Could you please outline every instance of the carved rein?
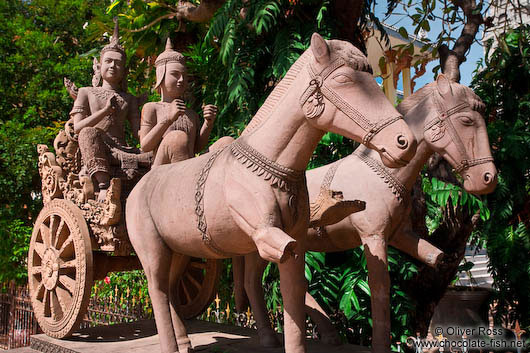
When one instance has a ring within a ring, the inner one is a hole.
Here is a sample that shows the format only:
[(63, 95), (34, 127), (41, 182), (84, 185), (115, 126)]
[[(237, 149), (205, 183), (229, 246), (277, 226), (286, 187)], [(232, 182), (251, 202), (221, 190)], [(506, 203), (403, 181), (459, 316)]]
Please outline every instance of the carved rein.
[(433, 98), (438, 112), (438, 116), (424, 126), (425, 131), (429, 130), (433, 128), (437, 128), (441, 130), (440, 134), (432, 139), (433, 142), (443, 137), (446, 128), (448, 130), (449, 134), (459, 153), (461, 158), (460, 162), (453, 170), (454, 172), (459, 173), (473, 166), (493, 162), (493, 157), (470, 158), (464, 145), (451, 119), (451, 117), (462, 111), (470, 108), (469, 103), (465, 102), (456, 103), (455, 105), (449, 108), (445, 109), (440, 95), (433, 91)]
[(345, 100), (324, 82), (334, 71), (347, 64), (343, 58), (338, 58), (325, 68), (319, 74), (310, 62), (308, 69), (311, 79), (309, 85), (300, 98), (300, 103), (302, 108), (307, 101), (315, 106), (310, 111), (305, 113), (308, 118), (314, 118), (320, 115), (324, 108), (323, 97), (327, 98), (333, 105), (364, 130), (366, 133), (362, 140), (362, 144), (366, 144), (378, 133), (386, 127), (403, 118), (401, 115), (391, 117), (381, 120), (375, 124), (371, 122), (360, 112), (353, 107)]

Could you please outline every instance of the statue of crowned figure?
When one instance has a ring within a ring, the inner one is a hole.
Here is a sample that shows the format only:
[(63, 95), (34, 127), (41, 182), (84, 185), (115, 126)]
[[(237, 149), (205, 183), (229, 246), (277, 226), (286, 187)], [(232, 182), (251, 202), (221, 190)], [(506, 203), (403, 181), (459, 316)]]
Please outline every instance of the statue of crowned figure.
[(217, 107), (213, 105), (203, 105), (204, 122), (199, 130), (199, 117), (194, 111), (186, 107), (183, 97), (187, 88), (188, 79), (184, 55), (174, 50), (170, 39), (168, 37), (165, 50), (157, 58), (155, 62), (157, 83), (155, 87), (161, 95), (161, 102), (149, 102), (143, 106), (139, 137), (142, 151), (154, 151), (154, 166), (176, 162), (190, 158), (205, 148), (217, 114)]
[[(98, 200), (104, 202), (115, 168), (130, 171), (139, 166), (145, 168), (155, 165), (171, 163), (190, 158), (206, 147), (217, 113), (217, 107), (210, 105), (203, 106), (204, 122), (199, 129), (199, 116), (192, 110), (186, 107), (183, 97), (187, 87), (188, 79), (184, 56), (173, 49), (169, 38), (164, 52), (160, 54), (155, 63), (157, 78), (156, 88), (161, 95), (161, 101), (148, 103), (144, 106), (141, 120), (139, 115), (138, 98), (126, 92), (126, 54), (119, 42), (118, 23), (115, 28), (109, 44), (102, 49), (99, 62), (95, 59), (92, 86), (80, 88), (70, 115), (73, 120), (74, 131), (78, 136), (78, 141), (84, 173), (91, 177), (98, 193)], [(129, 146), (125, 141), (125, 123), (128, 119), (134, 137), (139, 138), (141, 149)]]

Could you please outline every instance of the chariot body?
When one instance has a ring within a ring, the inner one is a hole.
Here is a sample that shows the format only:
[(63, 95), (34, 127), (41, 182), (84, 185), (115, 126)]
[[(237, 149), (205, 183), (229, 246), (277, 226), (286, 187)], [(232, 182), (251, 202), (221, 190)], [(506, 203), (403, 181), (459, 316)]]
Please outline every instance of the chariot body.
[[(141, 265), (134, 253), (128, 237), (123, 210), (127, 196), (137, 182), (149, 169), (139, 165), (138, 160), (129, 154), (115, 155), (121, 165), (113, 169), (111, 183), (104, 202), (99, 202), (92, 180), (82, 166), (80, 151), (71, 119), (54, 139), (54, 153), (45, 145), (38, 145), (39, 160), (38, 166), (42, 184), (42, 195), (44, 206), (35, 223), (31, 239), (28, 260), (28, 279), (32, 305), (38, 322), (43, 331), (51, 337), (62, 338), (70, 335), (78, 328), (86, 313), (94, 281), (104, 279), (109, 272), (142, 269)], [(191, 258), (187, 266), (186, 273), (178, 283), (180, 307), (180, 315), (185, 318), (191, 318), (199, 315), (207, 308), (216, 292), (221, 264), (219, 260)]]

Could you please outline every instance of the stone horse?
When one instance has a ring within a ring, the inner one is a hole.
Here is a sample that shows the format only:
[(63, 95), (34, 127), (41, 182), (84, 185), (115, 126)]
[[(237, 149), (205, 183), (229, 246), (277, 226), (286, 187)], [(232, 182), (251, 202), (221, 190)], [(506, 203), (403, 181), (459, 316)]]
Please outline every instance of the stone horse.
[(312, 36), (310, 48), (297, 60), (260, 109), (240, 138), (224, 148), (184, 161), (155, 168), (143, 177), (127, 199), (126, 218), (129, 237), (146, 274), (162, 351), (167, 352), (192, 352), (191, 345), (175, 305), (178, 299), (175, 283), (184, 270), (189, 256), (207, 258), (225, 258), (257, 251), (265, 259), (279, 264), (281, 287), (285, 310), (285, 352), (290, 353), (305, 353), (305, 322), (304, 299), (307, 285), (304, 275), (304, 242), (309, 221), (309, 204), (305, 175), (307, 163), (325, 131), (331, 131), (364, 143), (379, 152), (387, 165), (394, 167), (405, 165), (414, 156), (416, 144), (412, 133), (372, 78), (366, 57), (350, 43), (334, 40), (326, 41), (316, 33)]
[[(412, 232), (410, 217), (411, 206), (409, 201), (412, 188), (425, 163), (435, 151), (444, 157), (462, 177), (464, 189), (472, 194), (485, 194), (493, 191), (497, 183), (497, 173), (491, 153), (484, 119), (481, 114), (485, 104), (468, 87), (452, 82), (443, 75), (439, 75), (437, 81), (429, 84), (403, 101), (397, 108), (411, 128), (418, 143), (417, 153), (407, 166), (391, 170), (384, 167), (376, 154), (362, 145), (351, 155), (331, 164), (307, 172), (308, 189), (311, 203), (330, 188), (342, 191), (345, 199), (366, 200), (366, 210), (354, 213), (336, 224), (309, 230), (305, 240), (306, 250), (325, 252), (342, 251), (363, 245), (367, 261), (371, 299), (373, 329), (372, 352), (390, 352), (390, 319), (389, 296), (390, 281), (388, 271), (387, 246), (391, 245), (434, 267), (443, 259), (443, 252)], [(271, 328), (264, 302), (261, 280), (266, 263), (255, 254), (248, 254), (244, 260), (244, 286), (256, 319), (261, 343), (269, 346), (278, 345), (277, 339)], [(309, 294), (306, 298), (307, 312), (318, 325), (324, 340), (330, 343), (337, 343), (338, 337), (323, 311)], [(234, 273), (242, 270), (235, 268), (242, 264), (236, 260), (234, 264)]]

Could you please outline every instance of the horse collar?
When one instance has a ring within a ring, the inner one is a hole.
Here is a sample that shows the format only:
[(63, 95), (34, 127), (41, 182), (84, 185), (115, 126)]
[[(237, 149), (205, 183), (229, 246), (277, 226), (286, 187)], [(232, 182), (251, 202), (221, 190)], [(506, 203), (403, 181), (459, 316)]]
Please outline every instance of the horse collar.
[(385, 168), (381, 163), (365, 154), (356, 150), (354, 154), (379, 176), (387, 185), (400, 203), (407, 199), (407, 195), (408, 196), (406, 187)]
[(369, 121), (363, 114), (353, 107), (324, 82), (332, 72), (347, 64), (343, 58), (338, 58), (329, 65), (319, 72), (315, 68), (311, 62), (308, 66), (308, 69), (311, 80), (309, 85), (300, 98), (300, 103), (307, 118), (311, 119), (320, 116), (324, 109), (324, 104), (323, 97), (327, 98), (333, 105), (363, 129), (366, 133), (361, 142), (366, 145), (374, 136), (386, 127), (395, 122), (404, 118), (400, 115), (392, 116), (382, 120), (375, 124)]
[(280, 190), (295, 194), (298, 189), (299, 184), (302, 183), (305, 177), (305, 171), (295, 170), (281, 165), (273, 161), (266, 157), (246, 143), (239, 139), (230, 144), (233, 156), (253, 172), (260, 176), (265, 180), (269, 181), (271, 185), (279, 188)]

